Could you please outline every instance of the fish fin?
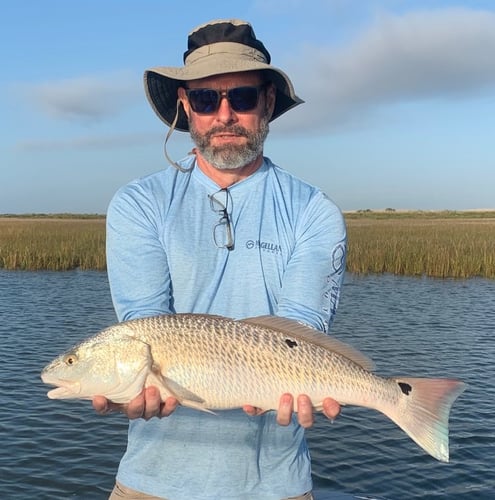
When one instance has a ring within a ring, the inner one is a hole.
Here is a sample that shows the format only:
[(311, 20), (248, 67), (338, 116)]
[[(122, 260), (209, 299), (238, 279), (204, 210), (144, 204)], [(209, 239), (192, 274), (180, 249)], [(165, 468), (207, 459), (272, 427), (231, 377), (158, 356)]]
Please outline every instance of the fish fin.
[(184, 406), (201, 411), (214, 415), (218, 415), (217, 414), (211, 410), (207, 408), (202, 404), (194, 401), (188, 400), (184, 400), (180, 403)]
[(204, 399), (203, 399), (187, 389), (171, 379), (166, 377), (163, 377), (164, 384), (169, 390), (179, 401), (184, 400), (188, 400), (192, 402), (200, 403), (204, 403)]
[(275, 316), (268, 315), (243, 319), (237, 321), (253, 325), (276, 330), (292, 338), (297, 338), (314, 344), (343, 356), (357, 364), (369, 372), (375, 370), (375, 365), (373, 361), (365, 355), (353, 347), (341, 341), (330, 335), (325, 334), (320, 331), (305, 325), (297, 321), (291, 319)]
[(448, 422), (450, 410), (455, 400), (468, 387), (463, 382), (451, 379), (401, 378), (394, 378), (402, 392), (402, 396), (396, 406), (385, 410), (379, 409), (385, 414), (410, 436), (416, 443), (432, 456), (440, 461), (449, 462)]
[(154, 364), (146, 382), (146, 386), (150, 386), (152, 385), (158, 388), (160, 392), (160, 396), (163, 402), (168, 397), (175, 397), (181, 405), (216, 415), (215, 413), (207, 408), (205, 404), (205, 400), (173, 380), (163, 375), (159, 365)]
[(173, 396), (177, 398), (181, 405), (192, 408), (209, 413), (216, 414), (205, 406), (205, 400), (199, 396), (192, 392), (187, 389), (171, 379), (163, 376), (163, 383), (168, 391)]

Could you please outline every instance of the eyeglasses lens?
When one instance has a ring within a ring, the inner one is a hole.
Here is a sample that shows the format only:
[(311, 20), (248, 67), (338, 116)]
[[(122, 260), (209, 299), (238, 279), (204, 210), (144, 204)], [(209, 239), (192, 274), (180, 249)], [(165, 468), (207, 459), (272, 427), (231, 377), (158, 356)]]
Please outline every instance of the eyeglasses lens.
[(199, 113), (207, 114), (216, 112), (219, 107), (221, 98), (225, 96), (228, 100), (231, 107), (235, 112), (242, 112), (249, 111), (255, 108), (258, 102), (259, 91), (260, 87), (248, 86), (243, 87), (237, 87), (221, 92), (214, 89), (191, 89), (187, 90), (189, 101), (194, 112)]
[(213, 237), (215, 244), (218, 248), (227, 248), (228, 250), (232, 250), (234, 246), (234, 237), (232, 224), (230, 218), (228, 206), (229, 204), (229, 194), (227, 189), (222, 189), (215, 193), (209, 196), (211, 209), (219, 215), (220, 215), (220, 220), (214, 225), (213, 232)]
[(237, 87), (239, 88), (234, 88), (228, 91), (228, 99), (231, 106), (234, 111), (247, 111), (251, 110), (255, 108), (258, 102), (258, 87)]

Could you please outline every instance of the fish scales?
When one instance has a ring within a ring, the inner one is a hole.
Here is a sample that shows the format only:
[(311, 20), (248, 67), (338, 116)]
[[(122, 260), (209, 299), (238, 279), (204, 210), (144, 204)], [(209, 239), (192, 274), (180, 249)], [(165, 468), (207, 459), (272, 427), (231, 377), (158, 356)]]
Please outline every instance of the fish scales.
[[(326, 349), (298, 338), (296, 346), (290, 347), (286, 340), (292, 341), (284, 332), (216, 317), (196, 318), (188, 315), (154, 317), (128, 326), (136, 329), (137, 337), (146, 340), (152, 346), (153, 358), (169, 377), (202, 398), (206, 407), (210, 409), (227, 409), (249, 404), (265, 409), (276, 409), (281, 394), (285, 392), (312, 394), (317, 407), (329, 393), (344, 404), (356, 403), (349, 399), (348, 388), (352, 382), (358, 399), (369, 392), (397, 399), (400, 391), (395, 384), (387, 384), (393, 391), (388, 393), (378, 386), (388, 382), (374, 376), (346, 358)], [(222, 390), (218, 391), (219, 376)]]
[(270, 316), (237, 320), (212, 315), (176, 314), (137, 319), (111, 326), (54, 359), (42, 372), (43, 381), (56, 387), (47, 394), (52, 399), (79, 398), (88, 400), (99, 394), (117, 403), (127, 403), (149, 385), (159, 388), (162, 399), (173, 395), (185, 406), (205, 411), (229, 409), (250, 405), (266, 410), (277, 409), (280, 396), (284, 393), (307, 394), (316, 409), (320, 409), (324, 398), (331, 397), (343, 404), (359, 405), (380, 411), (402, 428), (415, 442), (438, 460), (448, 461), (448, 420), (451, 407), (466, 385), (454, 379), (426, 379), (406, 377), (384, 378), (372, 373), (373, 363), (360, 352), (337, 340), (291, 320)]

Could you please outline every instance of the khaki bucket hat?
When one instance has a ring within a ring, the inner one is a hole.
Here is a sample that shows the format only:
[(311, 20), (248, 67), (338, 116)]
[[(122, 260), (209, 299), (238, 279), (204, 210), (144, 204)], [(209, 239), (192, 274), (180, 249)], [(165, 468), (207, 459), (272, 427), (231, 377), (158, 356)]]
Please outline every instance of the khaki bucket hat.
[(189, 131), (188, 121), (181, 105), (178, 105), (178, 88), (188, 81), (229, 73), (261, 70), (267, 73), (266, 80), (272, 82), (276, 88), (276, 102), (271, 121), (290, 109), (303, 102), (295, 93), (292, 83), (284, 72), (270, 64), (271, 56), (261, 41), (257, 39), (251, 26), (247, 21), (235, 20), (215, 20), (195, 28), (188, 36), (188, 49), (184, 54), (184, 67), (154, 67), (144, 72), (144, 80), (146, 95), (153, 109), (162, 121), (171, 127), (181, 131)]

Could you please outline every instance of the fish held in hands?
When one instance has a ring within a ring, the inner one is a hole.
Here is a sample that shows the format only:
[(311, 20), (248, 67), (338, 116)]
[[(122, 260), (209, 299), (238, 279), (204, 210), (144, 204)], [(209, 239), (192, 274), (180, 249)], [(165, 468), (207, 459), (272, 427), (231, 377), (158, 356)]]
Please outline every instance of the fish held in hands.
[(321, 409), (323, 400), (329, 396), (343, 405), (356, 405), (378, 410), (397, 424), (423, 449), (440, 461), (449, 461), (448, 422), (451, 406), (465, 388), (465, 384), (458, 380), (402, 377), (383, 378), (372, 373), (373, 363), (360, 352), (334, 338), (288, 319), (272, 316), (235, 320), (218, 316), (194, 314), (175, 314), (136, 319), (116, 324), (87, 339), (56, 358), (42, 370), (42, 381), (57, 388), (48, 391), (48, 397), (54, 399), (89, 399), (101, 395), (116, 403), (127, 403), (140, 393), (144, 387), (157, 386), (163, 400), (170, 396), (177, 398), (182, 405), (205, 411), (231, 409), (249, 405), (266, 410), (277, 409), (280, 396), (284, 393), (308, 394), (316, 410)]

